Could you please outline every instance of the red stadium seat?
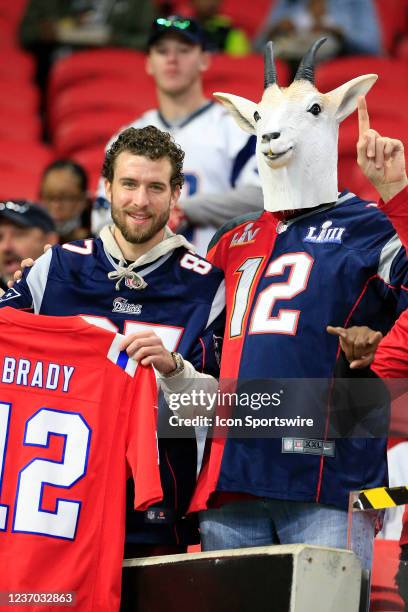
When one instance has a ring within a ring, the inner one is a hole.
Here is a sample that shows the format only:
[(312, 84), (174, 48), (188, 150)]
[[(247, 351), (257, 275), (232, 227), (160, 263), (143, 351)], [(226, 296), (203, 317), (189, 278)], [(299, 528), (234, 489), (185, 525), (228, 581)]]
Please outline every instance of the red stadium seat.
[(36, 200), (38, 197), (39, 186), (42, 173), (46, 166), (50, 163), (54, 156), (52, 150), (41, 143), (35, 142), (23, 141), (19, 142), (14, 140), (10, 141), (0, 139), (0, 198), (26, 198)]
[(4, 49), (0, 47), (0, 79), (15, 80), (19, 80), (32, 81), (35, 76), (35, 62), (33, 56), (18, 49)]
[(85, 113), (66, 121), (60, 125), (54, 134), (54, 143), (58, 155), (67, 156), (75, 155), (80, 151), (86, 149), (105, 146), (111, 137), (122, 127), (132, 119), (129, 114), (125, 115), (120, 112), (102, 112), (98, 113)]
[(85, 149), (77, 152), (73, 157), (76, 161), (86, 169), (89, 180), (89, 189), (90, 193), (95, 193), (101, 174), (105, 151), (105, 144), (89, 149)]
[(40, 172), (34, 173), (28, 170), (6, 169), (0, 168), (0, 200), (11, 199), (27, 199), (37, 201), (39, 189), (41, 173)]
[(396, 40), (399, 34), (405, 31), (406, 33), (408, 14), (408, 4), (407, 0), (387, 0), (387, 3), (382, 0), (375, 0), (376, 8), (382, 36), (382, 43), (385, 50), (391, 54), (394, 49)]
[(82, 165), (88, 170), (92, 171), (96, 171), (101, 174), (102, 167), (104, 159), (105, 149), (106, 144), (95, 147), (88, 149), (84, 149), (75, 154), (74, 158), (78, 163)]
[[(263, 91), (263, 83), (264, 67), (262, 55), (254, 54), (238, 58), (222, 54), (217, 54), (212, 57), (211, 63), (209, 69), (204, 75), (204, 88), (206, 95), (211, 96), (213, 92), (218, 91), (240, 95), (256, 101), (261, 98)], [(289, 74), (286, 64), (277, 60), (278, 81), (280, 85), (285, 86), (288, 84)]]
[(110, 79), (106, 78), (86, 83), (81, 83), (77, 86), (69, 88), (61, 93), (55, 100), (49, 111), (51, 133), (63, 122), (69, 118), (72, 118), (83, 112), (119, 112), (126, 113), (131, 119), (136, 117), (149, 108), (156, 106), (157, 102), (153, 83), (150, 78), (138, 79), (131, 81), (123, 79)]
[(96, 79), (112, 77), (122, 79), (124, 83), (128, 83), (139, 76), (140, 71), (144, 73), (145, 57), (143, 53), (131, 50), (110, 48), (98, 50), (78, 52), (56, 62), (52, 68), (50, 75), (48, 93), (49, 104), (52, 104), (56, 96), (62, 91), (67, 88), (78, 85), (82, 82), (88, 83)]
[(0, 139), (10, 139), (22, 141), (33, 140), (40, 140), (42, 129), (39, 117), (36, 115), (9, 108), (0, 114)]
[(231, 0), (224, 0), (219, 11), (221, 14), (225, 14), (231, 17), (234, 25), (246, 31), (250, 37), (254, 37), (262, 26), (266, 17), (269, 12), (272, 5), (272, 0), (257, 0), (255, 4), (247, 1)]
[(323, 92), (327, 92), (339, 86), (345, 82), (355, 77), (365, 74), (376, 74), (380, 77), (375, 85), (376, 89), (406, 83), (407, 69), (407, 65), (405, 61), (392, 60), (387, 58), (372, 56), (350, 56), (336, 59), (319, 64), (316, 69), (316, 83), (319, 90)]
[(17, 31), (26, 7), (28, 0), (13, 0), (9, 2), (3, 0), (0, 4), (0, 48), (4, 49), (7, 48), (12, 49), (18, 47), (18, 38)]
[(0, 2), (0, 16), (5, 19), (10, 23), (17, 26), (20, 22), (22, 18), (29, 0), (14, 0), (11, 2)]
[(1, 83), (0, 108), (1, 113), (5, 112), (9, 108), (22, 111), (26, 111), (29, 113), (37, 113), (39, 106), (39, 93), (36, 87), (26, 82), (3, 80)]
[(37, 168), (43, 169), (55, 156), (51, 148), (39, 142), (20, 141), (0, 139), (0, 169), (3, 170), (7, 168), (11, 168), (23, 170), (34, 168), (36, 173)]
[(4, 17), (0, 15), (0, 49), (4, 52), (14, 48), (16, 43), (16, 37), (15, 32), (13, 27)]

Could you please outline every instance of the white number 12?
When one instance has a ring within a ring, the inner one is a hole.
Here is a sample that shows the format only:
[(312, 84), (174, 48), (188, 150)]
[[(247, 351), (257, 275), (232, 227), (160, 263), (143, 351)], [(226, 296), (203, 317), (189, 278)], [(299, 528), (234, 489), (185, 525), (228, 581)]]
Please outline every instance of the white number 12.
[[(286, 267), (292, 267), (287, 281), (272, 284), (259, 293), (248, 328), (250, 334), (263, 334), (267, 333), (295, 335), (297, 328), (300, 311), (291, 309), (280, 309), (274, 317), (270, 315), (277, 300), (288, 300), (294, 297), (306, 289), (311, 270), (314, 262), (313, 258), (305, 252), (284, 254), (270, 263), (265, 273), (265, 277), (278, 276), (283, 274)], [(246, 260), (237, 270), (240, 276), (235, 293), (235, 301), (230, 323), (230, 337), (242, 335), (243, 323), (249, 304), (249, 296), (262, 261), (262, 257), (254, 257)]]
[[(35, 458), (20, 470), (18, 477), (13, 525), (11, 531), (37, 534), (66, 539), (74, 539), (82, 502), (58, 498), (55, 512), (41, 509), (44, 485), (68, 489), (86, 474), (91, 429), (79, 413), (66, 412), (53, 409), (41, 408), (27, 420), (24, 437), (24, 445), (48, 448), (51, 434), (65, 437), (62, 461)], [(11, 411), (12, 407), (10, 403), (0, 402), (0, 493), (4, 470)], [(8, 507), (0, 504), (0, 531), (5, 531), (7, 523)]]

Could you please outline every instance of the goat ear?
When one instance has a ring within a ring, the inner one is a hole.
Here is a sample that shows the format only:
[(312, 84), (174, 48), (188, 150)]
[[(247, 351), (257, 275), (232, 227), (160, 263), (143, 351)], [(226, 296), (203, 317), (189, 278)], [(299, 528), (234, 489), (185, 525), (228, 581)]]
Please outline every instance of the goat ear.
[(336, 109), (335, 116), (339, 124), (348, 116), (357, 108), (357, 101), (359, 96), (365, 96), (379, 77), (374, 74), (368, 74), (353, 79), (345, 83), (327, 94), (332, 99)]
[(257, 108), (257, 104), (239, 96), (217, 92), (213, 94), (216, 99), (224, 105), (225, 105), (234, 118), (237, 123), (242, 129), (251, 134), (256, 134), (255, 123), (253, 116)]

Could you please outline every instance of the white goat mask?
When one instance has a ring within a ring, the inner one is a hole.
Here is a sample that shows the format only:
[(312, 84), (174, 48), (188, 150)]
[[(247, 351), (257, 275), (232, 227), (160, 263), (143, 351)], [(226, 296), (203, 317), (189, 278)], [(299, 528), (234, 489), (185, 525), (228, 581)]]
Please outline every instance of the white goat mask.
[(378, 78), (375, 74), (362, 75), (325, 94), (319, 92), (314, 85), (314, 68), (315, 54), (327, 38), (322, 38), (315, 42), (302, 59), (293, 82), (286, 88), (279, 88), (277, 81), (272, 42), (267, 43), (265, 51), (265, 89), (261, 100), (258, 104), (236, 95), (218, 92), (213, 95), (226, 106), (242, 129), (257, 136), (256, 156), (264, 195), (264, 208), (269, 212), (316, 207), (321, 204), (336, 201), (338, 196), (337, 173), (339, 124), (356, 109), (358, 97), (367, 93)]

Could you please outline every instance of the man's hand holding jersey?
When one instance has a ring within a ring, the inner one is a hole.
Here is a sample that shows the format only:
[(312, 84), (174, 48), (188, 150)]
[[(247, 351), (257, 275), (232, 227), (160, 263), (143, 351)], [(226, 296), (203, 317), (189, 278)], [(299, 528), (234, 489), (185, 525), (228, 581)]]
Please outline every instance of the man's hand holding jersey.
[(121, 344), (121, 350), (125, 350), (129, 356), (144, 366), (152, 365), (162, 376), (166, 376), (175, 370), (177, 366), (172, 355), (164, 346), (162, 341), (153, 330), (146, 330), (126, 335)]
[(403, 143), (399, 140), (382, 136), (378, 132), (371, 128), (365, 97), (360, 97), (358, 103), (359, 138), (357, 144), (357, 162), (363, 173), (375, 188), (384, 202), (388, 201), (408, 185), (408, 180), (406, 172), (406, 167)]

